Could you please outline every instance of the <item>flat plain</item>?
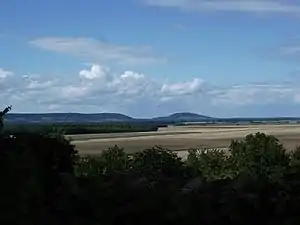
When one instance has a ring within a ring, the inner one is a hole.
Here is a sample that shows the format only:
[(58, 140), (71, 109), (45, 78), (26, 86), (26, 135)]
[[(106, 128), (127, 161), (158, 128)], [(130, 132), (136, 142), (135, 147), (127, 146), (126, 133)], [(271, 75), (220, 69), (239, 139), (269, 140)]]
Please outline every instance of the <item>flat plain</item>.
[(170, 126), (165, 128), (161, 128), (157, 131), (153, 132), (140, 132), (124, 133), (102, 134), (92, 134), (68, 135), (67, 137), (71, 138), (72, 142), (76, 147), (80, 154), (87, 155), (94, 154), (92, 155), (98, 154), (110, 147), (117, 145), (124, 148), (126, 152), (131, 153), (139, 151), (158, 145), (168, 149), (180, 152), (184, 152), (191, 148), (227, 148), (230, 144), (231, 140), (238, 140), (244, 138), (247, 134), (260, 132), (275, 135), (288, 150), (300, 145), (300, 125), (296, 124), (284, 124), (282, 125), (212, 125), (202, 126), (198, 125), (184, 126)]

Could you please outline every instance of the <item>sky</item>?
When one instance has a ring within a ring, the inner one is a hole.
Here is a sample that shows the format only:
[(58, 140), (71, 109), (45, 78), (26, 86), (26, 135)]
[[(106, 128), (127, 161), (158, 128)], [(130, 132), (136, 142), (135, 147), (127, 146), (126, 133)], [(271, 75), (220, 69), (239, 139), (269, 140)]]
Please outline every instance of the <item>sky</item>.
[(36, 113), (45, 112), (73, 112), (90, 113), (115, 112), (137, 117), (147, 117), (162, 116), (177, 112), (190, 112), (219, 117), (255, 117), (300, 116), (300, 2), (295, 0), (63, 0), (1, 0), (0, 5), (0, 107), (13, 106), (12, 112)]

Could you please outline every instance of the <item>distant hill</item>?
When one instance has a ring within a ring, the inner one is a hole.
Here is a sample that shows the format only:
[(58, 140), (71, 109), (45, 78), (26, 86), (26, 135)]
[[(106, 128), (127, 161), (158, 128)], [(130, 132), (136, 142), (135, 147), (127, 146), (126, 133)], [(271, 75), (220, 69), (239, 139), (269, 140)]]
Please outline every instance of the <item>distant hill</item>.
[(165, 121), (182, 122), (194, 122), (207, 120), (212, 119), (214, 118), (198, 114), (186, 112), (182, 112), (184, 113), (175, 113), (170, 115), (166, 117), (161, 117), (153, 118), (153, 120), (160, 121)]
[(175, 113), (171, 115), (164, 117), (151, 118), (139, 119), (133, 118), (122, 114), (116, 113), (96, 113), (92, 114), (74, 113), (33, 113), (35, 114), (27, 113), (10, 113), (5, 116), (6, 122), (17, 123), (48, 123), (71, 122), (75, 123), (104, 122), (155, 122), (153, 123), (160, 122), (169, 123), (186, 122), (190, 122), (201, 121), (213, 118), (207, 116), (191, 113), (185, 112), (183, 113)]
[(78, 123), (95, 122), (123, 122), (132, 121), (136, 120), (126, 115), (115, 113), (98, 113), (92, 114), (70, 113), (48, 113), (32, 114), (10, 113), (5, 116), (5, 120), (8, 122), (13, 122), (17, 123), (30, 122), (46, 123), (63, 122), (74, 122)]
[(94, 123), (117, 122), (144, 123), (159, 124), (174, 124), (184, 122), (200, 122), (211, 121), (216, 122), (227, 123), (254, 122), (261, 121), (259, 122), (294, 121), (300, 121), (300, 118), (294, 117), (263, 118), (215, 118), (199, 114), (192, 113), (188, 112), (183, 112), (179, 113), (175, 113), (168, 116), (163, 117), (149, 118), (140, 119), (129, 117), (129, 116), (117, 113), (95, 113), (91, 114), (77, 113), (17, 113), (8, 113), (5, 117), (5, 121), (11, 123), (59, 123), (63, 122), (80, 123)]

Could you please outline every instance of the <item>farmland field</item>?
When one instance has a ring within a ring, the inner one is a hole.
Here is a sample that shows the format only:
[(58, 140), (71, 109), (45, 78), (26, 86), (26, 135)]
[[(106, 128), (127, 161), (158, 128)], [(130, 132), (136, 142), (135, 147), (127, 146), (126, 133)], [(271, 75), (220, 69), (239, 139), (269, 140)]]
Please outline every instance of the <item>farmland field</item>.
[(299, 144), (300, 146), (300, 125), (296, 124), (287, 124), (283, 125), (226, 125), (218, 126), (214, 125), (208, 126), (170, 126), (165, 128), (161, 128), (157, 131), (151, 132), (137, 132), (125, 133), (103, 134), (94, 134), (66, 135), (70, 137), (73, 143), (79, 151), (80, 154), (98, 154), (110, 147), (116, 145), (124, 148), (126, 152), (132, 153), (138, 151), (157, 145), (176, 151), (184, 151), (190, 148), (225, 148), (229, 146), (231, 140), (244, 138), (247, 134), (259, 132), (275, 135), (284, 145), (288, 149), (292, 149)]

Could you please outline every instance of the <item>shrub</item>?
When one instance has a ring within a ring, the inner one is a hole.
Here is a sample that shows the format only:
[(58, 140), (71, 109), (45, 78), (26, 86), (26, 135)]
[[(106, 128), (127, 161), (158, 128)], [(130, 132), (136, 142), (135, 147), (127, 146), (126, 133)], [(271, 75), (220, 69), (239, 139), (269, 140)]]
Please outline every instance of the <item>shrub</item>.
[(76, 176), (81, 177), (92, 177), (97, 176), (103, 174), (103, 170), (104, 168), (100, 161), (99, 156), (80, 156), (76, 163), (75, 170), (75, 172)]
[(184, 176), (184, 170), (183, 166), (184, 164), (175, 152), (156, 146), (156, 147), (142, 151), (143, 152), (138, 152), (133, 155), (132, 162), (132, 170), (151, 180), (172, 179), (176, 177), (179, 178)]
[(76, 174), (80, 176), (92, 176), (103, 175), (115, 172), (127, 171), (130, 167), (130, 160), (129, 156), (125, 153), (123, 148), (119, 148), (118, 146), (114, 146), (102, 152), (99, 156), (95, 156), (81, 157), (78, 162), (76, 168)]
[(125, 171), (130, 167), (130, 163), (129, 156), (125, 153), (123, 148), (119, 148), (118, 146), (115, 146), (110, 148), (106, 151), (103, 151), (101, 155), (100, 156), (100, 160), (104, 167), (104, 170), (108, 172), (111, 171)]
[(271, 179), (279, 179), (287, 168), (289, 164), (289, 158), (284, 148), (274, 136), (268, 135), (261, 133), (256, 133), (255, 135), (251, 134), (246, 136), (245, 140), (239, 141), (232, 141), (231, 145), (229, 150), (231, 154), (231, 159), (230, 159), (238, 172), (239, 173), (246, 173), (254, 177), (267, 177)]
[(189, 153), (187, 160), (187, 165), (192, 168), (195, 172), (200, 174), (206, 179), (210, 181), (212, 180), (226, 178), (226, 177), (230, 177), (228, 163), (228, 157), (224, 151), (219, 149), (204, 149), (200, 150), (190, 150)]
[(294, 150), (289, 153), (290, 159), (290, 171), (288, 172), (295, 173), (300, 173), (300, 146), (297, 146)]

